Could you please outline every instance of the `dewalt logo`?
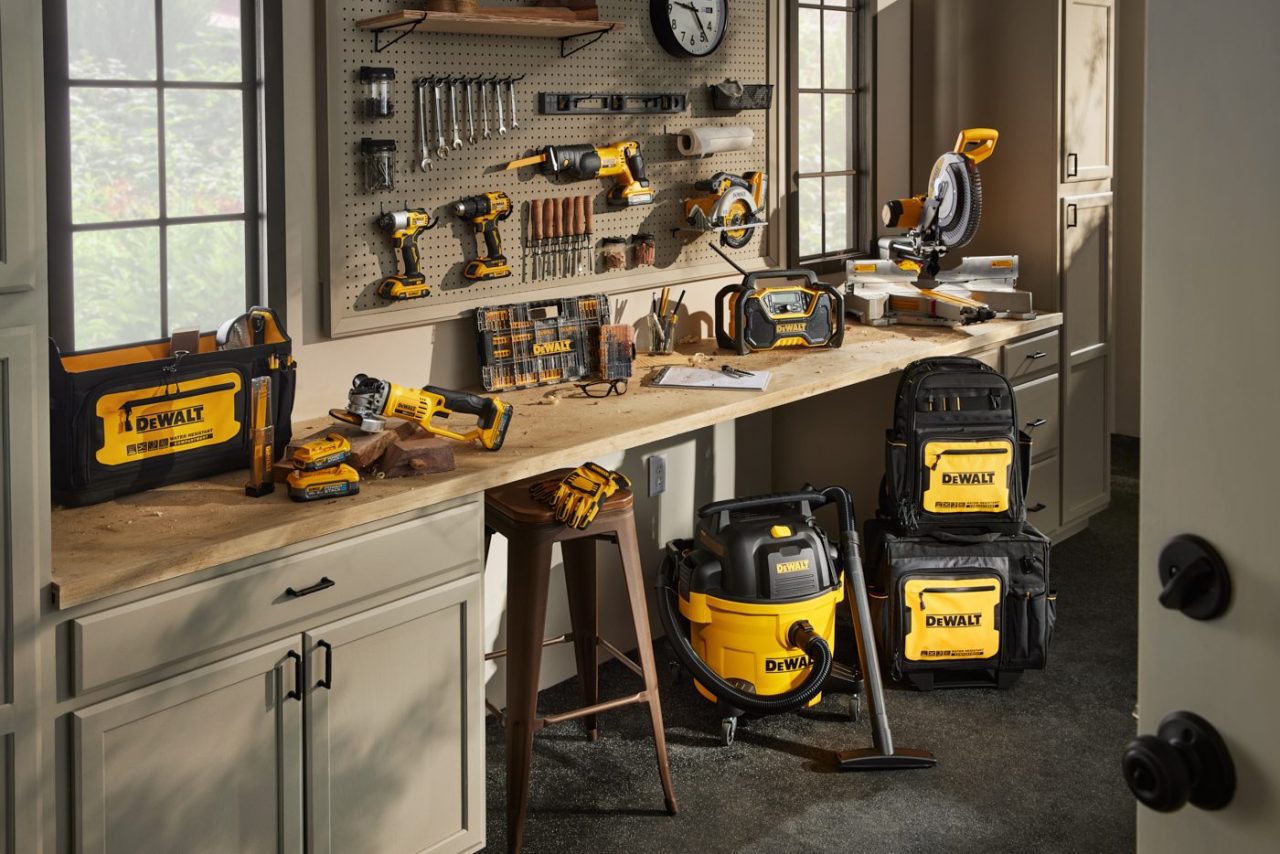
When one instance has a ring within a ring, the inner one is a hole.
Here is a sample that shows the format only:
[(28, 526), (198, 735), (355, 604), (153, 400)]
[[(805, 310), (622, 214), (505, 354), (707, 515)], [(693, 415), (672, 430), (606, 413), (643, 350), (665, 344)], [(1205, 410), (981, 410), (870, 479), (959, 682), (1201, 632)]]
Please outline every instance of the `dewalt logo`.
[(995, 472), (963, 472), (953, 473), (943, 472), (942, 477), (942, 485), (991, 485), (995, 483)]
[(783, 658), (769, 658), (765, 660), (765, 671), (769, 673), (792, 672), (807, 669), (813, 665), (813, 659), (806, 655), (802, 654)]
[(978, 613), (954, 614), (926, 615), (925, 624), (926, 628), (958, 628), (981, 627), (982, 614)]
[(141, 433), (193, 424), (202, 423), (204, 419), (204, 404), (151, 414), (138, 415), (135, 419), (135, 428), (137, 432)]
[(785, 574), (806, 571), (810, 565), (810, 559), (800, 559), (796, 560), (779, 562), (775, 567), (775, 574)]
[(802, 323), (780, 323), (776, 325), (776, 331), (779, 333), (801, 333), (805, 331), (805, 325)]
[(533, 347), (533, 352), (534, 356), (541, 356), (567, 353), (571, 351), (572, 347), (572, 342), (568, 339), (541, 343), (535, 343)]

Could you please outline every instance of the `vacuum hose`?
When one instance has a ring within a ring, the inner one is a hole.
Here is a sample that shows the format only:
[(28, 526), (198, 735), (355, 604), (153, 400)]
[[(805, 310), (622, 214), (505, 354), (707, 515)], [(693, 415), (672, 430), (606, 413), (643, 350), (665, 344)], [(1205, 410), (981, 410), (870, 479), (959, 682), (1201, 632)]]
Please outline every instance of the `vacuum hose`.
[(743, 691), (723, 679), (699, 657), (688, 639), (689, 627), (683, 626), (678, 610), (677, 580), (673, 558), (668, 552), (663, 559), (660, 578), (658, 608), (662, 623), (679, 660), (701, 685), (722, 701), (746, 713), (761, 715), (787, 713), (804, 707), (820, 692), (831, 670), (833, 658), (829, 645), (806, 621), (798, 621), (788, 630), (788, 641), (801, 649), (813, 659), (814, 663), (804, 681), (790, 691), (773, 695), (760, 695)]

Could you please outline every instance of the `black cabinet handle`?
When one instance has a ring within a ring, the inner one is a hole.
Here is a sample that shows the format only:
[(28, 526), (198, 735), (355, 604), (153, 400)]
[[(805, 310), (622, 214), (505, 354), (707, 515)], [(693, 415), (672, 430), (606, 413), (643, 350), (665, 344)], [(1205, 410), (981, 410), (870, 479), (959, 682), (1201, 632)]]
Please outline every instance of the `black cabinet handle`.
[(1028, 429), (1034, 429), (1043, 426), (1047, 423), (1047, 419), (1043, 418), (1038, 418), (1025, 424)]
[(1067, 218), (1066, 227), (1071, 228), (1077, 227), (1078, 222), (1077, 205), (1073, 203), (1067, 206)]
[(309, 586), (298, 589), (299, 588), (290, 587), (286, 589), (285, 595), (294, 598), (298, 598), (312, 594), (335, 586), (336, 582), (326, 576), (324, 576), (317, 582)]
[(1067, 177), (1076, 177), (1078, 174), (1078, 155), (1075, 153), (1067, 153)]
[(286, 657), (294, 661), (294, 687), (284, 695), (286, 699), (302, 700), (302, 687), (304, 679), (303, 674), (303, 660), (301, 654), (294, 650), (290, 650), (286, 653)]
[(332, 686), (332, 647), (327, 641), (321, 640), (316, 643), (317, 648), (323, 648), (325, 652), (325, 673), (324, 678), (317, 681), (315, 687), (330, 690)]
[(1046, 357), (1048, 354), (1044, 351), (1036, 351), (1025, 357), (1030, 360), (1037, 360)]
[(1230, 604), (1232, 588), (1230, 576), (1224, 561), (1213, 546), (1201, 538), (1187, 533), (1171, 539), (1162, 550), (1158, 560), (1159, 577), (1162, 587), (1159, 597), (1160, 604), (1166, 608), (1178, 610), (1196, 620), (1209, 620), (1220, 616)]
[(1175, 812), (1188, 802), (1202, 809), (1211, 810), (1221, 809), (1232, 800), (1236, 786), (1234, 763), (1227, 747), (1220, 735), (1208, 721), (1188, 711), (1179, 711), (1167, 715), (1161, 722), (1155, 735), (1141, 735), (1127, 745), (1122, 756), (1122, 771), (1126, 782), (1136, 799), (1151, 809), (1162, 812)]
[(1041, 502), (1038, 503), (1027, 508), (1027, 512), (1031, 513), (1035, 513), (1040, 512), (1046, 509), (1047, 505)]

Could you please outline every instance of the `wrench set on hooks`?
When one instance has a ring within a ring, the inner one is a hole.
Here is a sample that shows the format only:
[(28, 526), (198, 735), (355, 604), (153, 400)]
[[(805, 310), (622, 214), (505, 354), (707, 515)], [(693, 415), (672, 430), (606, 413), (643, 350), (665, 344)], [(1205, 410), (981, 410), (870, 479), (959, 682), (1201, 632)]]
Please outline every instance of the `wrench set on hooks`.
[(449, 77), (425, 76), (415, 80), (415, 97), (417, 114), (418, 168), (424, 172), (434, 168), (433, 154), (438, 161), (447, 158), (450, 152), (495, 137), (503, 137), (519, 128), (515, 86), (525, 75), (500, 77)]

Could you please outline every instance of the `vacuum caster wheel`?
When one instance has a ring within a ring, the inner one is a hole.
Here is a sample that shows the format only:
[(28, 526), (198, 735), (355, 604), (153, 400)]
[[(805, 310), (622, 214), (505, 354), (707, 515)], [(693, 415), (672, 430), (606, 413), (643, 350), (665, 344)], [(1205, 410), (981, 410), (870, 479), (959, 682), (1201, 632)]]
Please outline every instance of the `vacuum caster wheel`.
[(862, 717), (862, 694), (856, 693), (849, 696), (848, 712), (850, 720), (856, 723), (860, 721)]
[(737, 726), (737, 717), (727, 717), (722, 719), (721, 726), (721, 740), (723, 746), (728, 747), (732, 745), (735, 738)]
[(680, 685), (682, 668), (678, 661), (673, 659), (668, 662), (672, 684), (677, 686)]

